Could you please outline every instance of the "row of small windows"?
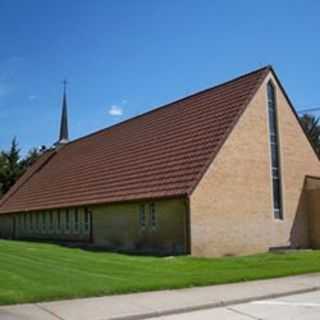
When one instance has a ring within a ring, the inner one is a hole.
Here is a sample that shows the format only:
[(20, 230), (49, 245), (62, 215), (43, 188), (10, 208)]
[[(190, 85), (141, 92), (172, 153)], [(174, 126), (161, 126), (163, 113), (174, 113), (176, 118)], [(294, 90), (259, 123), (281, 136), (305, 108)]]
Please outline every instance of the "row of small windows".
[(91, 224), (91, 215), (90, 211), (86, 208), (83, 210), (77, 208), (73, 209), (63, 209), (48, 211), (38, 212), (19, 214), (17, 218), (18, 228), (21, 231), (25, 233), (59, 233), (63, 232), (68, 233), (89, 233)]
[(139, 210), (139, 221), (140, 227), (144, 229), (148, 227), (152, 229), (156, 229), (157, 227), (157, 220), (155, 203), (151, 203), (147, 204), (141, 204)]

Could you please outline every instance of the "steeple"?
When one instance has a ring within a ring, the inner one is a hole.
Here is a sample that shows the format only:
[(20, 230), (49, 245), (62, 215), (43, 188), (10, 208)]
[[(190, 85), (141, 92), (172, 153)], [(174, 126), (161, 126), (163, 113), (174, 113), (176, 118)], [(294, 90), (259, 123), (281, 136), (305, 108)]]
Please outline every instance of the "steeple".
[(66, 88), (67, 82), (65, 79), (63, 82), (64, 87), (63, 94), (62, 110), (60, 128), (60, 133), (58, 143), (57, 141), (56, 145), (61, 145), (65, 144), (69, 142), (68, 123), (67, 107), (67, 103)]

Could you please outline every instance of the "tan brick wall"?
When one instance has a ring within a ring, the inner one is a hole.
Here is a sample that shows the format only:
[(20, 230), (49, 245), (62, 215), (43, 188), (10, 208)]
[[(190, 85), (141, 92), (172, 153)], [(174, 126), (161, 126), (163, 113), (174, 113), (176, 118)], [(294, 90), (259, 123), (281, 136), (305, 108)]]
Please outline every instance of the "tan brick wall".
[(150, 222), (148, 210), (146, 209), (146, 228), (140, 227), (139, 216), (140, 205), (145, 203), (147, 209), (149, 202), (142, 202), (115, 204), (93, 207), (91, 209), (93, 213), (93, 241), (95, 245), (116, 249), (132, 251), (153, 251), (167, 253), (177, 253), (185, 251), (186, 233), (185, 221), (186, 217), (186, 207), (184, 199), (175, 199), (171, 200), (166, 200), (154, 201), (155, 205), (157, 225), (155, 228), (150, 227)]
[[(308, 215), (306, 213), (306, 197), (303, 190), (306, 175), (320, 176), (320, 167), (319, 162), (280, 89), (276, 84), (276, 89), (280, 142), (280, 151), (282, 172), (284, 221), (274, 219), (272, 207), (272, 182), (271, 177), (267, 114), (266, 83), (273, 76), (270, 74), (258, 91), (220, 151), (220, 152), (191, 196), (190, 202), (191, 214), (191, 232), (192, 254), (199, 256), (213, 256), (247, 254), (266, 251), (271, 247), (286, 246), (290, 245), (304, 247), (309, 245)], [(274, 78), (272, 83), (277, 84)]]
[[(187, 209), (185, 199), (155, 200), (156, 226), (152, 227), (150, 224), (150, 214), (148, 210), (151, 201), (114, 204), (106, 205), (100, 205), (89, 207), (92, 217), (92, 239), (94, 245), (108, 248), (131, 251), (152, 251), (158, 253), (184, 253), (186, 249), (187, 234), (186, 233), (186, 219)], [(52, 229), (51, 227), (48, 210), (45, 211), (46, 217), (46, 224), (44, 229), (42, 222), (42, 212), (33, 212), (32, 227), (30, 225), (30, 214), (19, 213), (14, 215), (0, 216), (0, 236), (4, 237), (8, 237), (12, 235), (12, 222), (15, 218), (15, 239), (59, 240), (86, 241), (90, 240), (90, 232), (85, 232), (84, 227), (84, 209), (78, 207), (80, 228), (75, 230), (72, 220), (74, 218), (73, 209), (69, 209), (70, 217), (70, 227), (66, 229), (65, 209), (61, 209), (61, 224), (59, 229), (57, 226), (57, 219), (56, 210), (54, 210)], [(139, 218), (139, 212), (141, 204), (145, 205), (146, 213), (146, 226), (141, 228)], [(39, 216), (39, 225), (36, 221), (36, 215)]]

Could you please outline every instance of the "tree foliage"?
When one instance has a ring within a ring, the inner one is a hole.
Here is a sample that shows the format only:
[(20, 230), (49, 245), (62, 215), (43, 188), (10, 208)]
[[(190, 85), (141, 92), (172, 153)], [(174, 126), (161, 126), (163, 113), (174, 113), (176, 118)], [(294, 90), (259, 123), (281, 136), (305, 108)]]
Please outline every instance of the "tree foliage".
[(309, 114), (306, 114), (301, 117), (301, 122), (309, 138), (316, 149), (319, 155), (320, 153), (320, 118)]
[(6, 151), (0, 151), (0, 197), (6, 193), (15, 183), (18, 179), (40, 156), (45, 150), (45, 146), (40, 149), (33, 148), (29, 151), (25, 157), (21, 158), (21, 151), (18, 146), (16, 138), (14, 138), (11, 143), (10, 149)]

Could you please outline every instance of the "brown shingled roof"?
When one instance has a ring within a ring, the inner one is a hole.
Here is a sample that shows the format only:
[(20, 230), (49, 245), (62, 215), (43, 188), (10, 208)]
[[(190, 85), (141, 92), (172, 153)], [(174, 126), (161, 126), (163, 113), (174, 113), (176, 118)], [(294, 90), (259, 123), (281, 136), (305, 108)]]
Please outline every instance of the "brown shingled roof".
[(180, 196), (190, 194), (219, 150), (271, 67), (265, 67), (251, 73), (177, 101), (111, 127), (76, 140), (55, 151), (49, 152), (26, 173), (0, 203), (0, 213), (4, 213), (63, 207), (144, 199)]

